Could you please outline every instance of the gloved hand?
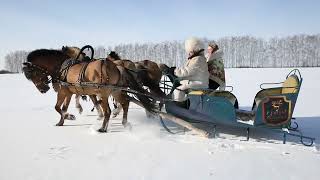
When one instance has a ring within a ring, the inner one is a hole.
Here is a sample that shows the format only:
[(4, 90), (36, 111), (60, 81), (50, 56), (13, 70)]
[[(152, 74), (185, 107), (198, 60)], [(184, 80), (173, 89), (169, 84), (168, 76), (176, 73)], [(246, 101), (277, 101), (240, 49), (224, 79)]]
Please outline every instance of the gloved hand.
[(176, 67), (170, 67), (168, 71), (169, 71), (168, 74), (175, 76), (174, 73), (174, 69), (175, 71)]
[(167, 75), (168, 74), (170, 69), (167, 65), (163, 64), (160, 64), (160, 68), (162, 72), (162, 74)]
[(177, 77), (173, 80), (172, 85), (172, 89), (175, 89), (181, 85), (180, 80), (181, 82), (181, 79)]
[(181, 85), (180, 82), (182, 79), (178, 77), (175, 77), (174, 82), (172, 83), (176, 84)]

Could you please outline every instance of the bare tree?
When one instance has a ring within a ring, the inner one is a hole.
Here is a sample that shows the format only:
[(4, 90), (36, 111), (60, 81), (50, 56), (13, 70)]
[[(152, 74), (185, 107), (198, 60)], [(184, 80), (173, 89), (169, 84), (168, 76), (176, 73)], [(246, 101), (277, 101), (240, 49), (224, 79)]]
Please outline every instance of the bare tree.
[(19, 51), (12, 52), (6, 55), (5, 58), (5, 68), (8, 70), (12, 72), (16, 72), (18, 73), (22, 72), (22, 63), (27, 60), (26, 59), (28, 54), (28, 52), (26, 51), (19, 50)]
[[(306, 35), (302, 34), (280, 38), (272, 38), (267, 40), (249, 36), (238, 36), (221, 38), (216, 40), (219, 46), (224, 52), (224, 63), (226, 68), (248, 67), (257, 68), (264, 67), (320, 67), (320, 34), (316, 35)], [(159, 43), (147, 43), (121, 44), (114, 46), (107, 47), (99, 46), (95, 48), (95, 58), (104, 58), (112, 50), (118, 52), (123, 59), (128, 59), (136, 61), (147, 59), (155, 61), (159, 63), (164, 63), (170, 66), (181, 66), (185, 61), (187, 56), (184, 50), (184, 45), (183, 41), (166, 41)], [(21, 72), (21, 63), (26, 60), (27, 52), (25, 51), (16, 51), (10, 53), (5, 56), (5, 68), (13, 72)], [(208, 43), (211, 39), (203, 38), (204, 42)]]

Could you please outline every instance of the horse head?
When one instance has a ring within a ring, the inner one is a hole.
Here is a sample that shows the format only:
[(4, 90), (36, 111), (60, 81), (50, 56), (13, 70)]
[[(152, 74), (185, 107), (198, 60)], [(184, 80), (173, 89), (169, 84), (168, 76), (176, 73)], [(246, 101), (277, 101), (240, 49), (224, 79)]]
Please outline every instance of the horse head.
[(26, 78), (34, 83), (37, 88), (41, 93), (45, 93), (50, 89), (49, 84), (50, 82), (48, 78), (48, 74), (47, 76), (44, 71), (36, 66), (29, 62), (25, 62), (23, 63), (23, 67), (22, 69), (24, 73)]
[(49, 83), (52, 81), (48, 78), (51, 77), (51, 79), (58, 79), (59, 77), (58, 72), (60, 69), (62, 63), (67, 57), (61, 51), (53, 50), (42, 49), (38, 50), (35, 50), (28, 54), (27, 61), (23, 63), (23, 67), (22, 69), (27, 79), (33, 82), (37, 89), (42, 93), (46, 93), (50, 88)]

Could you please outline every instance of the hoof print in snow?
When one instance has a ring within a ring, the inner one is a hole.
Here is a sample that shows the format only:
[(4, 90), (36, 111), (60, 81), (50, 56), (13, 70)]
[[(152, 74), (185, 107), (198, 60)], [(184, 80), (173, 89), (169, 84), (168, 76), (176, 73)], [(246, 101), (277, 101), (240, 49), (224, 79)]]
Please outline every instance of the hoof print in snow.
[(282, 155), (290, 155), (290, 153), (288, 152), (282, 152)]
[(70, 148), (66, 146), (61, 146), (63, 147), (53, 147), (49, 148), (49, 150), (48, 155), (51, 157), (49, 158), (56, 159), (66, 159), (65, 155), (69, 150), (70, 152)]

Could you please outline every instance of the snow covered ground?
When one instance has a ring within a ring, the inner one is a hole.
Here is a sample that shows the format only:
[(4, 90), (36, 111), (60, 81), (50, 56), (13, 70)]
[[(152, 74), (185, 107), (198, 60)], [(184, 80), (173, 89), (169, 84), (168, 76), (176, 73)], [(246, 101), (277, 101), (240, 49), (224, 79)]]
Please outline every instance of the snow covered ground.
[[(26, 180), (95, 179), (128, 179), (132, 180), (153, 179), (221, 179), (257, 179), (262, 180), (279, 179), (303, 179), (314, 180), (319, 179), (320, 159), (320, 115), (319, 107), (320, 97), (320, 68), (300, 68), (304, 80), (294, 114), (304, 134), (316, 138), (316, 144), (312, 147), (306, 147), (298, 143), (296, 139), (290, 138), (286, 144), (282, 144), (281, 135), (268, 132), (251, 131), (252, 136), (249, 142), (244, 141), (245, 130), (241, 129), (224, 127), (218, 129), (219, 137), (215, 139), (207, 139), (195, 136), (189, 133), (178, 135), (170, 135), (164, 130), (157, 120), (146, 118), (143, 110), (135, 106), (131, 106), (129, 113), (129, 120), (133, 126), (132, 132), (123, 128), (119, 117), (112, 119), (109, 126), (109, 134), (100, 134), (96, 132), (102, 121), (97, 121), (95, 112), (90, 112), (92, 102), (82, 102), (85, 112), (79, 116), (72, 101), (69, 111), (77, 116), (76, 121), (66, 121), (63, 127), (54, 127), (59, 118), (54, 109), (55, 99), (55, 94), (52, 89), (46, 94), (40, 94), (33, 84), (25, 79), (24, 75), (0, 75), (0, 180), (15, 180), (22, 179)], [(241, 107), (247, 108), (251, 106), (255, 94), (259, 89), (259, 84), (263, 82), (276, 82), (283, 81), (290, 69), (226, 69), (228, 84), (234, 86), (234, 93), (238, 98)]]

